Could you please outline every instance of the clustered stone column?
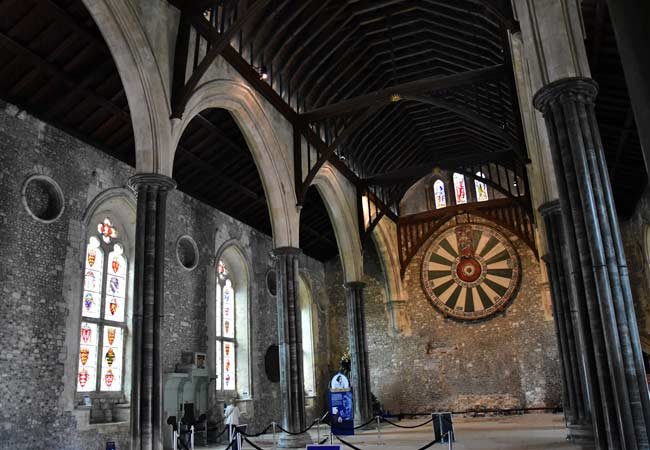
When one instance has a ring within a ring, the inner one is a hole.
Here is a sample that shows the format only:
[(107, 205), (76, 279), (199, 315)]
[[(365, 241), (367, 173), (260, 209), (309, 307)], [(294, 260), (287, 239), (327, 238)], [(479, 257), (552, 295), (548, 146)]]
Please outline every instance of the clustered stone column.
[[(306, 428), (304, 400), (303, 365), (301, 318), (299, 292), (298, 285), (300, 249), (289, 247), (283, 247), (273, 250), (273, 254), (276, 261), (278, 332), (280, 367), (280, 380), (282, 400), (282, 426), (291, 433), (296, 433)], [(280, 436), (278, 445), (283, 448), (304, 448), (306, 444), (311, 442), (308, 434), (295, 435), (284, 433)]]
[[(552, 291), (552, 303), (561, 362), (560, 366), (563, 380), (563, 396), (564, 410), (569, 436), (573, 442), (592, 445), (595, 441), (591, 410), (595, 410), (597, 423), (602, 423), (602, 416), (598, 404), (600, 394), (597, 388), (597, 381), (592, 375), (596, 373), (594, 347), (588, 344), (592, 342), (585, 295), (573, 295), (570, 291), (573, 282), (580, 279), (580, 268), (575, 246), (565, 241), (559, 200), (555, 200), (540, 207), (540, 212), (543, 216), (549, 249), (544, 259), (547, 265), (549, 279)], [(597, 432), (603, 431), (601, 427), (595, 427)]]
[(363, 292), (366, 283), (356, 281), (344, 283), (346, 295), (348, 326), (351, 361), (351, 380), (354, 398), (355, 420), (356, 425), (365, 423), (371, 419), (373, 414), (369, 372), (368, 355), (365, 327), (365, 317)]
[(166, 203), (168, 192), (174, 189), (176, 184), (170, 177), (154, 174), (139, 174), (128, 180), (137, 197), (137, 209), (134, 271), (133, 340), (132, 350), (133, 356), (132, 370), (133, 374), (131, 400), (131, 424), (132, 450), (163, 450), (162, 427), (163, 418), (162, 403), (163, 390), (162, 383), (160, 330), (164, 312), (164, 263), (165, 241)]
[(585, 367), (587, 391), (595, 395), (590, 399), (596, 448), (616, 450), (648, 450), (648, 431), (650, 427), (650, 403), (628, 274), (612, 193), (595, 114), (594, 103), (598, 86), (592, 79), (575, 77), (558, 80), (543, 87), (535, 96), (534, 105), (544, 114), (557, 180), (565, 243), (568, 250), (556, 249), (555, 253), (565, 254), (569, 264), (572, 306), (578, 306), (577, 319), (584, 313), (587, 323), (573, 323), (579, 333), (590, 329), (589, 341), (583, 341), (580, 350), (594, 355), (594, 365)]

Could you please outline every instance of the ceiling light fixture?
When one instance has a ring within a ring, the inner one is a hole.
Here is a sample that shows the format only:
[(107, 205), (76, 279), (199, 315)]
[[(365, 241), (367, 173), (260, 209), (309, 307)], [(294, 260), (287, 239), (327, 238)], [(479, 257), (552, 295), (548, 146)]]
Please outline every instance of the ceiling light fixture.
[(269, 75), (267, 67), (268, 66), (262, 65), (258, 67), (255, 66), (253, 67), (258, 73), (260, 80), (264, 80), (265, 81), (269, 79)]

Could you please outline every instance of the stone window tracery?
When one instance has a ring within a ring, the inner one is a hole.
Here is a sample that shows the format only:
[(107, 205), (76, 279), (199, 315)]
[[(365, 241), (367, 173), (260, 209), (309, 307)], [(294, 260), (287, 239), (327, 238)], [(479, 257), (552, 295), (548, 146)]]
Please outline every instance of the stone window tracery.
[(455, 196), (456, 204), (463, 204), (467, 203), (467, 194), (464, 175), (458, 173), (454, 173), (452, 179), (453, 177), (453, 181)]
[[(485, 201), (489, 201), (489, 196), (488, 191), (486, 183), (476, 180), (474, 180), (475, 190), (476, 194), (476, 198), (478, 202)], [(476, 176), (481, 178), (485, 178), (485, 175), (480, 171), (476, 172)]]
[(434, 182), (433, 186), (435, 209), (439, 209), (443, 208), (447, 206), (446, 199), (446, 195), (445, 188), (444, 184), (442, 180), (439, 179)]

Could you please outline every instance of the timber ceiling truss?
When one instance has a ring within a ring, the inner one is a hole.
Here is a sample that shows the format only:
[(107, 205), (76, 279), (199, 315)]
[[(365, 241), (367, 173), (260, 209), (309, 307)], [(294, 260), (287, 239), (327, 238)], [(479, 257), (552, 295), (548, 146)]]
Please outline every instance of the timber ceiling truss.
[[(507, 31), (516, 29), (508, 0), (222, 0), (169, 0), (182, 12), (175, 52), (172, 94), (174, 116), (182, 116), (188, 97), (215, 58), (223, 57), (295, 127), (296, 185), (301, 205), (301, 245), (307, 254), (324, 261), (337, 254), (336, 240), (322, 200), (311, 183), (324, 162), (332, 164), (357, 187), (359, 196), (370, 199), (370, 214), (361, 221), (366, 239), (381, 216), (399, 221), (399, 201), (409, 187), (434, 167), (474, 174), (481, 168), (490, 184), (505, 187), (501, 170), (489, 172), (488, 168), (501, 167), (514, 179), (520, 179), (526, 159), (507, 43)], [(134, 141), (130, 113), (121, 80), (105, 41), (81, 0), (6, 0), (0, 3), (0, 97), (128, 164), (135, 165)], [(269, 234), (270, 220), (259, 175), (241, 133), (229, 112), (209, 109), (194, 118), (181, 139), (174, 165), (174, 176), (181, 190)], [(631, 214), (646, 183), (638, 140), (615, 42), (603, 0), (583, 0), (588, 52), (594, 77), (602, 86), (596, 105), (619, 213)], [(529, 211), (526, 180), (521, 193), (507, 194), (511, 204)], [(190, 75), (179, 69), (186, 64), (192, 68)], [(207, 50), (195, 49), (199, 39)], [(264, 81), (259, 78), (262, 71), (269, 77)]]
[[(527, 159), (523, 141), (507, 35), (514, 25), (508, 3), (485, 0), (460, 0), (456, 2), (405, 0), (344, 1), (338, 0), (279, 0), (182, 2), (171, 0), (181, 11), (174, 72), (172, 106), (174, 117), (182, 116), (188, 99), (207, 69), (219, 55), (224, 57), (293, 124), (295, 182), (299, 206), (307, 205), (306, 197), (317, 173), (326, 162), (334, 165), (357, 187), (359, 198), (369, 197), (373, 212), (359, 212), (363, 242), (384, 215), (395, 221), (399, 215), (399, 202), (412, 183), (436, 166), (466, 172), (474, 178), (475, 170), (503, 160), (515, 169), (512, 177), (521, 179), (526, 198), (504, 191), (532, 219), (526, 178), (520, 174)], [(193, 56), (192, 71), (187, 75), (187, 63)], [(486, 176), (486, 182), (499, 186), (499, 181)]]

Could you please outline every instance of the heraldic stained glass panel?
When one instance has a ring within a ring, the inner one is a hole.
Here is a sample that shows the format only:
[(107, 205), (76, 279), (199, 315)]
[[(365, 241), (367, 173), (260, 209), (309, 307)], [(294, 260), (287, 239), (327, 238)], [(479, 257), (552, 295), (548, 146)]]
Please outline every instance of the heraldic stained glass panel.
[(228, 278), (223, 289), (223, 300), (222, 298), (223, 309), (222, 313), (223, 317), (223, 334), (224, 338), (229, 338), (233, 339), (235, 336), (235, 324), (234, 319), (235, 315), (234, 300), (234, 291), (231, 282)]
[(446, 207), (446, 197), (444, 183), (440, 180), (436, 180), (433, 186), (434, 194), (435, 208), (438, 209)]
[(123, 328), (105, 325), (104, 329), (102, 347), (102, 359), (100, 385), (101, 391), (120, 391), (122, 387), (122, 378), (123, 346)]
[(97, 361), (97, 354), (99, 337), (97, 324), (86, 322), (81, 323), (79, 355), (79, 371), (77, 381), (77, 391), (82, 392), (90, 392), (95, 391), (96, 387)]
[(223, 369), (224, 377), (223, 382), (224, 390), (235, 390), (236, 386), (235, 367), (235, 346), (233, 342), (225, 341), (223, 344)]
[(97, 233), (89, 238), (86, 250), (84, 272), (84, 288), (82, 296), (82, 306), (77, 385), (77, 392), (114, 391), (121, 391), (123, 386), (124, 335), (126, 312), (126, 302), (128, 263), (122, 244), (116, 242), (118, 232), (109, 219), (105, 218), (97, 227)]
[[(486, 184), (478, 180), (474, 180), (476, 195), (477, 201), (481, 202), (482, 201), (488, 201), (489, 197), (487, 188)], [(476, 173), (477, 177), (485, 178), (485, 175), (480, 171)]]
[(467, 203), (467, 195), (465, 183), (465, 179), (464, 175), (457, 173), (453, 173), (453, 183), (455, 192), (455, 196), (456, 204), (463, 204)]
[(109, 266), (107, 272), (106, 300), (105, 305), (104, 317), (108, 320), (112, 321), (123, 322), (125, 318), (126, 275), (127, 271), (127, 261), (123, 254), (123, 249), (121, 245), (115, 244), (112, 251), (109, 253), (108, 262)]
[(101, 314), (101, 291), (104, 261), (104, 254), (99, 241), (94, 235), (89, 240), (87, 247), (85, 262), (84, 281), (84, 289), (82, 303), (82, 317), (99, 318)]
[(215, 377), (215, 390), (236, 390), (235, 350), (236, 349), (235, 316), (235, 293), (229, 271), (223, 261), (219, 261), (217, 268), (217, 276), (215, 306), (216, 313), (215, 316), (215, 334), (216, 338), (215, 347)]

